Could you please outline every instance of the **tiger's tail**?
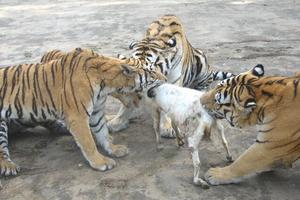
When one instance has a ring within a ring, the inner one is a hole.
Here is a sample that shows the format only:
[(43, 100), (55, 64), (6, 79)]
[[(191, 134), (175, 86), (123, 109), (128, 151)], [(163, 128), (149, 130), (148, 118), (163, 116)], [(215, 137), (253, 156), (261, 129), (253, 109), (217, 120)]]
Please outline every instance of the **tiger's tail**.
[(212, 76), (212, 80), (215, 81), (224, 80), (228, 78), (234, 77), (235, 76), (234, 74), (230, 72), (218, 71), (213, 71)]
[[(8, 130), (7, 123), (5, 121), (1, 121), (0, 126), (0, 151), (1, 159), (10, 159), (10, 156), (8, 148)], [(1, 173), (2, 175), (2, 172)]]
[(189, 87), (193, 89), (200, 90), (205, 90), (210, 86), (212, 82), (217, 81), (226, 80), (224, 79), (230, 78), (235, 76), (234, 74), (230, 72), (218, 71), (212, 71), (212, 70), (204, 76), (202, 74), (201, 78), (198, 78), (191, 83)]
[(15, 175), (20, 171), (20, 167), (13, 162), (10, 158), (10, 156), (8, 148), (8, 131), (7, 122), (5, 121), (0, 121), (0, 175), (4, 175), (7, 176), (11, 175)]

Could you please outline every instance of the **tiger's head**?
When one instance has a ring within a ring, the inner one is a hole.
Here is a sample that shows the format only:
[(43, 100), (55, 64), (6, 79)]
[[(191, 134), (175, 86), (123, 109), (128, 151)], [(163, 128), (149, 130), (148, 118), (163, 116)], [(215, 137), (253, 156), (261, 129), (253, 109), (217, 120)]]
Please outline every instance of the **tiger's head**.
[[(152, 22), (149, 27), (144, 38), (140, 41), (131, 43), (129, 47), (132, 51), (132, 56), (137, 59), (145, 61), (147, 69), (153, 69), (156, 64), (166, 76), (167, 72), (161, 69), (169, 69), (173, 65), (171, 62), (177, 63), (181, 60), (177, 60), (179, 56), (176, 57), (176, 55), (182, 55), (184, 51), (182, 50), (187, 47), (188, 42), (184, 34), (183, 28), (180, 21), (176, 16), (170, 15), (165, 15), (157, 20)], [(161, 66), (166, 65), (168, 66)]]
[(249, 122), (253, 123), (250, 118), (251, 113), (256, 109), (257, 105), (257, 96), (255, 87), (258, 86), (253, 83), (258, 81), (264, 74), (264, 66), (259, 64), (252, 69), (246, 72), (240, 74), (234, 77), (229, 78), (222, 81), (213, 89), (204, 94), (201, 99), (201, 103), (218, 118), (225, 118), (232, 126), (243, 127), (247, 125), (250, 125)]
[(129, 87), (127, 87), (120, 90), (123, 92), (129, 93), (133, 92), (138, 93), (146, 92), (151, 88), (157, 87), (158, 86), (167, 81), (166, 77), (163, 74), (156, 70), (151, 70), (146, 68), (142, 68), (138, 66), (125, 64), (121, 64), (121, 67), (127, 83), (129, 84)]
[(129, 63), (123, 60), (115, 58), (100, 55), (89, 49), (76, 48), (76, 49), (66, 54), (60, 59), (70, 63), (69, 64), (71, 73), (75, 70), (80, 70), (82, 73), (76, 73), (79, 77), (73, 79), (79, 82), (86, 77), (89, 81), (92, 86), (98, 85), (102, 88), (111, 88), (113, 92), (125, 93), (138, 92), (143, 92), (150, 88), (160, 84), (166, 81), (166, 77), (159, 72), (140, 67), (140, 66), (133, 62)]

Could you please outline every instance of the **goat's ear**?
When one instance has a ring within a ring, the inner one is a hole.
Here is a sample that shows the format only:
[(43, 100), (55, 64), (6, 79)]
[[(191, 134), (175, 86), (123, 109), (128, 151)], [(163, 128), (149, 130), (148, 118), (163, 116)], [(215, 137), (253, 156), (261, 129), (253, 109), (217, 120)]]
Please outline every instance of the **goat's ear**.
[(130, 46), (129, 44), (129, 49), (132, 50), (138, 43), (134, 41), (132, 42), (131, 42)]
[(265, 71), (264, 70), (264, 66), (261, 64), (259, 64), (255, 66), (251, 71), (253, 75), (259, 77), (264, 76)]
[(135, 72), (134, 68), (129, 66), (130, 65), (122, 64), (121, 67), (124, 75), (129, 77), (133, 77), (134, 76)]

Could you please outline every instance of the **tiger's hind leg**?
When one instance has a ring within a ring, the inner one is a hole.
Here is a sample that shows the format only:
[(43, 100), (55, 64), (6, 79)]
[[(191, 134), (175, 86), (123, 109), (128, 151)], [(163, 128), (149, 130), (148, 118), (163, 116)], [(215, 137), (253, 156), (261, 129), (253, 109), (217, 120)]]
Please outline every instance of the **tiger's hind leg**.
[(12, 175), (18, 175), (16, 174), (20, 171), (20, 167), (13, 162), (10, 158), (10, 156), (8, 146), (8, 129), (7, 122), (3, 121), (0, 121), (0, 174), (3, 175), (7, 176)]

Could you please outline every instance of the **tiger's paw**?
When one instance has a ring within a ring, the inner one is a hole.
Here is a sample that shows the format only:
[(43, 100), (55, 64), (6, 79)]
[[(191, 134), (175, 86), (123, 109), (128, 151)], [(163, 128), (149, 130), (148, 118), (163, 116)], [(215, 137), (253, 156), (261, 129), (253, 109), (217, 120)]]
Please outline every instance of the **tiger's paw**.
[(129, 152), (129, 150), (126, 146), (122, 145), (112, 145), (112, 152), (110, 154), (111, 156), (119, 158), (122, 157), (126, 156)]
[(10, 175), (14, 176), (18, 174), (17, 173), (20, 171), (20, 167), (13, 162), (14, 161), (8, 160), (1, 160), (0, 163), (0, 174), (6, 176), (12, 176)]
[(227, 184), (239, 182), (235, 178), (234, 180), (232, 172), (227, 168), (226, 167), (222, 168), (218, 167), (216, 168), (211, 168), (206, 172), (204, 176), (206, 181), (210, 184), (213, 185)]
[(110, 132), (117, 132), (125, 129), (128, 128), (129, 122), (127, 119), (126, 121), (119, 119), (121, 118), (116, 117), (107, 122), (107, 126)]
[(90, 162), (91, 167), (97, 170), (102, 171), (106, 171), (111, 169), (115, 167), (116, 166), (116, 162), (112, 159), (105, 157), (97, 159), (94, 161)]

